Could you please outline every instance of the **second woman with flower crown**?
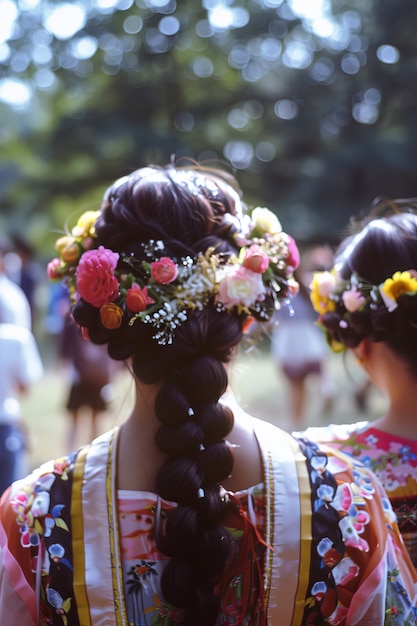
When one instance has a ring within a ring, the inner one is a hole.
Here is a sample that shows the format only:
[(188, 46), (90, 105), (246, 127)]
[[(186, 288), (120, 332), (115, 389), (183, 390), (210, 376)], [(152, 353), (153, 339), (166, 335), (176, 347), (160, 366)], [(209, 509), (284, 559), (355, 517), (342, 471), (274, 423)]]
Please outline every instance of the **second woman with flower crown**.
[(381, 481), (389, 496), (397, 517), (399, 526), (413, 562), (417, 568), (417, 214), (417, 200), (401, 199), (396, 201), (379, 201), (357, 231), (347, 237), (336, 254), (334, 271), (315, 274), (312, 284), (311, 299), (319, 316), (318, 321), (334, 351), (339, 352), (349, 349), (374, 384), (385, 393), (388, 403), (386, 414), (371, 422), (366, 421), (345, 425), (333, 425), (323, 428), (308, 428), (306, 436), (329, 443), (371, 468)]
[(300, 260), (294, 240), (283, 231), (277, 217), (265, 207), (246, 212), (233, 178), (224, 172), (170, 167), (145, 167), (115, 182), (107, 191), (100, 211), (85, 213), (72, 230), (57, 241), (58, 256), (48, 266), (49, 277), (66, 283), (72, 302), (72, 314), (87, 340), (106, 345), (112, 358), (129, 362), (137, 395), (131, 415), (123, 424), (65, 458), (52, 460), (6, 491), (0, 505), (0, 621), (1, 625), (38, 626), (43, 623), (64, 626), (228, 626), (295, 626), (319, 624), (378, 626), (384, 622), (387, 607), (400, 606), (405, 623), (415, 624), (414, 590), (417, 578), (401, 540), (388, 499), (367, 468), (354, 466), (349, 458), (296, 439), (277, 428), (245, 413), (228, 387), (228, 368), (252, 319), (263, 325), (298, 291), (292, 273)]

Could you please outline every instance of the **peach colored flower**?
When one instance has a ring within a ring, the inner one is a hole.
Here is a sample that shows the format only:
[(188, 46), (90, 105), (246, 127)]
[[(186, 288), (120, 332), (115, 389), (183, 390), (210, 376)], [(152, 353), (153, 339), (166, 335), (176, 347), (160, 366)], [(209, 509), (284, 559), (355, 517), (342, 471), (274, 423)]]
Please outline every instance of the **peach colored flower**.
[(72, 264), (76, 262), (79, 258), (81, 254), (81, 250), (79, 246), (74, 237), (68, 236), (64, 236), (58, 239), (55, 246), (62, 260), (66, 263)]
[(250, 307), (258, 299), (265, 294), (265, 288), (261, 274), (252, 271), (242, 266), (236, 264), (227, 268), (226, 273), (219, 285), (218, 301), (223, 304), (226, 308), (232, 308), (239, 305)]
[(348, 312), (352, 313), (359, 310), (366, 302), (365, 297), (358, 291), (354, 289), (351, 289), (344, 292), (342, 296), (342, 300), (344, 305)]
[(119, 328), (121, 326), (123, 319), (123, 311), (119, 306), (112, 302), (108, 302), (100, 307), (100, 318), (102, 323), (104, 327), (111, 330)]
[(91, 250), (84, 253), (81, 258), (77, 268), (76, 276), (77, 290), (81, 298), (93, 306), (98, 308), (110, 301), (114, 301), (117, 297), (119, 292), (119, 284), (114, 272), (119, 258), (119, 254), (101, 246), (96, 250)]
[(265, 272), (269, 265), (269, 258), (261, 248), (259, 245), (254, 244), (247, 249), (244, 256), (243, 261), (243, 266), (248, 269), (256, 273), (261, 274)]
[(155, 302), (148, 294), (148, 287), (141, 288), (137, 283), (133, 283), (132, 287), (127, 291), (126, 300), (126, 305), (129, 310), (134, 313), (137, 313), (145, 310), (148, 304), (152, 304)]
[(178, 266), (168, 257), (161, 257), (159, 260), (151, 263), (151, 276), (157, 283), (162, 284), (168, 284), (174, 281), (178, 274)]

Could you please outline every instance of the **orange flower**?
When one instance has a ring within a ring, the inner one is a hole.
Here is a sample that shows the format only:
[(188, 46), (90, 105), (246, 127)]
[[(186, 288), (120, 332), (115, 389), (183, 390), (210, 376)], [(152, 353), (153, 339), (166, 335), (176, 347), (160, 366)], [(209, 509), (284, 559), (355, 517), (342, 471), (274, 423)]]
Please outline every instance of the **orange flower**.
[(148, 304), (152, 304), (155, 302), (148, 294), (148, 288), (144, 286), (143, 290), (137, 283), (133, 283), (132, 287), (127, 291), (126, 300), (126, 306), (134, 313), (138, 313), (145, 310)]
[(100, 307), (100, 318), (102, 323), (104, 327), (111, 330), (119, 328), (121, 326), (123, 319), (123, 312), (121, 308), (113, 302), (108, 303), (104, 304)]

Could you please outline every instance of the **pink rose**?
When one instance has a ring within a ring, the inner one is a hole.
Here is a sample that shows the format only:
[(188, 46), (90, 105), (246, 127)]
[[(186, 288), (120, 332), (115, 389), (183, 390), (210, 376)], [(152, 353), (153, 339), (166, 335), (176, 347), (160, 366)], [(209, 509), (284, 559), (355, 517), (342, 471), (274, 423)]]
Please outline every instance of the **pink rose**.
[(354, 312), (360, 309), (366, 302), (364, 296), (359, 292), (354, 289), (350, 289), (352, 290), (345, 291), (342, 296), (343, 303), (348, 312)]
[(297, 269), (300, 263), (300, 255), (295, 240), (289, 235), (287, 235), (288, 240), (287, 242), (289, 251), (286, 260), (287, 265), (291, 268), (290, 273), (294, 270)]
[(160, 261), (151, 262), (151, 276), (157, 283), (162, 284), (168, 284), (174, 281), (178, 274), (178, 266), (168, 257), (161, 257)]
[(243, 262), (243, 266), (248, 269), (256, 273), (260, 273), (261, 274), (265, 272), (269, 265), (269, 258), (259, 245), (254, 244), (247, 249), (244, 256)]
[(126, 300), (126, 305), (128, 309), (134, 313), (137, 313), (145, 310), (148, 304), (152, 304), (155, 302), (148, 294), (148, 288), (144, 286), (143, 290), (137, 283), (133, 283), (132, 287), (127, 291)]
[(218, 301), (223, 304), (226, 308), (232, 308), (238, 305), (249, 307), (258, 299), (265, 294), (265, 288), (263, 283), (261, 274), (252, 271), (237, 264), (227, 268), (226, 274), (219, 284), (219, 290)]
[(47, 275), (50, 280), (58, 280), (62, 278), (61, 274), (62, 266), (60, 259), (56, 258), (54, 258), (48, 263), (47, 268)]
[(77, 290), (81, 298), (93, 306), (99, 308), (104, 304), (117, 298), (119, 291), (119, 284), (117, 279), (114, 274), (117, 264), (119, 258), (119, 254), (101, 246), (96, 250), (92, 250), (85, 252), (82, 256), (78, 265), (76, 274)]

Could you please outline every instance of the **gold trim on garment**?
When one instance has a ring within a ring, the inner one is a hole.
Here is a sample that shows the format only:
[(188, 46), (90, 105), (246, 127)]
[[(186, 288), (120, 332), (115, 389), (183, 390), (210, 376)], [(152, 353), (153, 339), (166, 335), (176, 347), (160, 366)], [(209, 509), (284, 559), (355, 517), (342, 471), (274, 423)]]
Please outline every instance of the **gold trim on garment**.
[(305, 455), (301, 452), (298, 442), (291, 437), (290, 440), (290, 445), (293, 449), (297, 470), (300, 493), (300, 506), (301, 510), (300, 527), (300, 534), (301, 544), (299, 574), (299, 580), (294, 607), (292, 626), (299, 626), (302, 622), (305, 606), (305, 601), (307, 596), (310, 573), (311, 560), (312, 528), (312, 514), (311, 491), (310, 480)]
[(71, 503), (71, 516), (72, 536), (73, 558), (74, 573), (73, 582), (74, 593), (76, 601), (80, 624), (84, 626), (91, 626), (90, 610), (85, 581), (85, 555), (84, 528), (82, 510), (82, 493), (84, 472), (88, 449), (88, 447), (84, 447), (78, 454), (75, 461), (73, 473), (73, 479)]
[[(265, 525), (265, 543), (269, 546), (273, 546), (273, 528), (272, 513), (274, 505), (274, 485), (271, 454), (268, 452), (268, 456), (264, 458), (264, 478), (265, 510), (266, 514)], [(273, 568), (273, 551), (268, 547), (265, 557), (265, 574), (264, 579), (265, 601), (265, 609), (268, 606)]]
[(116, 626), (127, 626), (128, 622), (124, 595), (122, 565), (120, 546), (116, 480), (116, 470), (118, 431), (115, 430), (112, 438), (110, 442), (106, 480), (109, 527), (109, 536), (111, 556), (112, 578), (116, 620)]

